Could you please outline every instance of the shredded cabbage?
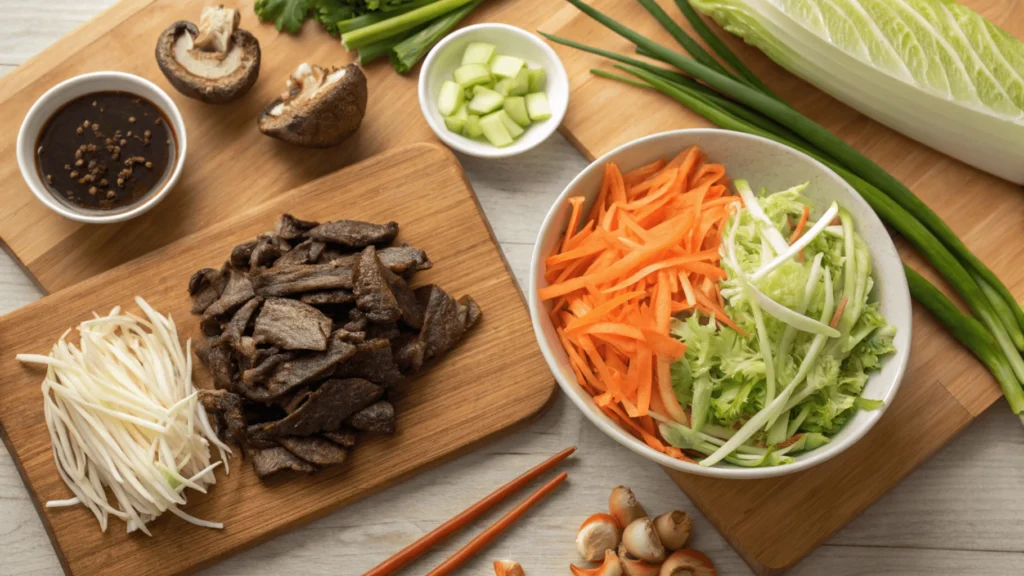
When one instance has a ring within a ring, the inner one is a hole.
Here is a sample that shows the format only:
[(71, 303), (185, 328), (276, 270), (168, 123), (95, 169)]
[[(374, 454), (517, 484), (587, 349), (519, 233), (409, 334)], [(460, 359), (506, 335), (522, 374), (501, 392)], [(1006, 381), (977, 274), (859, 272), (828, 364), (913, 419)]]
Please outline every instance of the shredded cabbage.
[[(784, 249), (779, 255), (769, 238), (788, 238), (808, 201), (802, 194), (806, 184), (772, 195), (744, 193), (746, 207), (733, 215), (722, 232), (722, 263), (728, 277), (720, 283), (727, 314), (746, 335), (695, 315), (673, 321), (672, 334), (687, 344), (686, 353), (671, 369), (676, 399), (691, 412), (689, 426), (664, 421), (660, 431), (672, 445), (708, 456), (700, 464), (709, 466), (721, 461), (741, 466), (779, 465), (792, 461), (791, 455), (826, 444), (858, 410), (878, 409), (882, 402), (861, 397), (871, 371), (879, 370), (883, 357), (892, 353), (895, 328), (888, 324), (872, 299), (871, 261), (867, 246), (854, 229), (851, 216), (833, 204), (815, 220), (813, 211), (802, 238), (793, 243), (803, 250)], [(836, 329), (829, 325), (842, 301), (846, 301)], [(837, 214), (844, 225), (830, 225)]]
[[(85, 505), (96, 517), (105, 532), (110, 515), (125, 521), (128, 533), (138, 530), (151, 535), (146, 525), (167, 510), (193, 524), (220, 529), (222, 524), (194, 518), (178, 508), (186, 504), (185, 487), (204, 493), (216, 480), (213, 470), (226, 461), (231, 449), (218, 439), (200, 402), (191, 378), (190, 341), (182, 349), (173, 320), (156, 312), (139, 296), (135, 299), (145, 318), (113, 309), (109, 315), (85, 321), (79, 325), (80, 346), (66, 342), (70, 329), (63, 334), (48, 355), (19, 354), (17, 360), (47, 366), (42, 386), (45, 419), (49, 430), (57, 471), (75, 497), (47, 502), (46, 507)], [(211, 443), (219, 451), (219, 460), (211, 463)]]

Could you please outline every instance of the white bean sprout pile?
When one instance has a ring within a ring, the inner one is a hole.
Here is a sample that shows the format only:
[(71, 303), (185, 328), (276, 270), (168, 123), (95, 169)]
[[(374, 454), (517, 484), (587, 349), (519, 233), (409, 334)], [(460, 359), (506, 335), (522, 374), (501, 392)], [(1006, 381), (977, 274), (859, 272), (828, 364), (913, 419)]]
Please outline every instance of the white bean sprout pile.
[[(217, 438), (192, 382), (190, 340), (183, 350), (173, 321), (153, 310), (140, 296), (134, 300), (146, 315), (145, 319), (115, 308), (106, 316), (98, 316), (79, 325), (80, 347), (65, 342), (70, 329), (63, 334), (48, 355), (19, 354), (18, 361), (46, 365), (46, 375), (42, 385), (45, 419), (49, 429), (57, 470), (75, 497), (66, 500), (48, 501), (46, 508), (83, 504), (94, 514), (105, 532), (109, 515), (125, 520), (129, 534), (136, 530), (152, 535), (145, 525), (167, 510), (192, 524), (219, 529), (223, 524), (196, 519), (178, 508), (186, 503), (185, 487), (204, 493), (216, 481), (213, 470), (226, 461), (231, 449)], [(211, 443), (219, 452), (219, 460), (211, 464)]]

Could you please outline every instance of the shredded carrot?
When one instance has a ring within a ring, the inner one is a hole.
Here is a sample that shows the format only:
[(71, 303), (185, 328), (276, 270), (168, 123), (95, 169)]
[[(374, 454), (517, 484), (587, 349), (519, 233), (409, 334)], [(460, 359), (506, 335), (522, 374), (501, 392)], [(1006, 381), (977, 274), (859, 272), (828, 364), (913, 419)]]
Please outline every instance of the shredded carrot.
[(843, 296), (839, 304), (836, 309), (833, 317), (830, 323), (830, 327), (835, 328), (837, 327), (841, 319), (847, 305), (848, 301), (848, 296)]
[(669, 333), (673, 315), (681, 313), (713, 315), (717, 322), (743, 333), (726, 314), (718, 281), (727, 277), (719, 262), (720, 235), (739, 198), (730, 194), (723, 165), (708, 163), (699, 147), (690, 147), (666, 162), (664, 158), (623, 173), (615, 163), (608, 163), (595, 201), (583, 218), (583, 197), (569, 199), (571, 209), (564, 237), (544, 263), (547, 286), (537, 291), (540, 299), (553, 302), (551, 317), (578, 381), (604, 413), (653, 449), (675, 458), (688, 460), (682, 451), (665, 443), (649, 413), (654, 411), (682, 423), (690, 421), (671, 388), (671, 365), (685, 354), (687, 346)]

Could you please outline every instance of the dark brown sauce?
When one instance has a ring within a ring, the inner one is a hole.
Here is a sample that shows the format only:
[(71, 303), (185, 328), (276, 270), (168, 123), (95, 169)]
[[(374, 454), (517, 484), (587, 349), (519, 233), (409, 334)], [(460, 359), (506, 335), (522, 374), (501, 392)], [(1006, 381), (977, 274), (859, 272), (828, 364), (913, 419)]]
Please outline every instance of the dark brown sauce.
[(168, 119), (156, 105), (138, 95), (117, 91), (104, 91), (85, 95), (71, 101), (55, 112), (42, 127), (36, 146), (36, 164), (43, 182), (54, 196), (65, 202), (82, 208), (98, 210), (114, 210), (135, 204), (162, 186), (173, 171), (176, 155), (176, 139)]

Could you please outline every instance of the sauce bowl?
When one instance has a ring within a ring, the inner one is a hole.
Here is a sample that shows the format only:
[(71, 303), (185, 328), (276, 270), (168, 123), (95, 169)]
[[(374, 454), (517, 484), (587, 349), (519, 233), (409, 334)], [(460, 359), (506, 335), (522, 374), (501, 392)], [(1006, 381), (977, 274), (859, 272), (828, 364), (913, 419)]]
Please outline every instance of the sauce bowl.
[[(177, 183), (183, 167), (187, 149), (187, 139), (184, 121), (177, 106), (161, 88), (146, 79), (127, 73), (109, 71), (84, 74), (59, 83), (40, 97), (28, 111), (19, 131), (17, 142), (17, 159), (22, 176), (32, 193), (44, 204), (55, 212), (68, 219), (86, 223), (112, 223), (125, 221), (145, 213), (159, 203)], [(171, 124), (174, 133), (176, 153), (172, 170), (159, 189), (151, 191), (137, 203), (109, 211), (81, 208), (60, 200), (47, 188), (37, 167), (35, 148), (41, 131), (49, 119), (68, 102), (87, 94), (103, 91), (118, 91), (137, 95), (151, 102), (161, 110)]]

